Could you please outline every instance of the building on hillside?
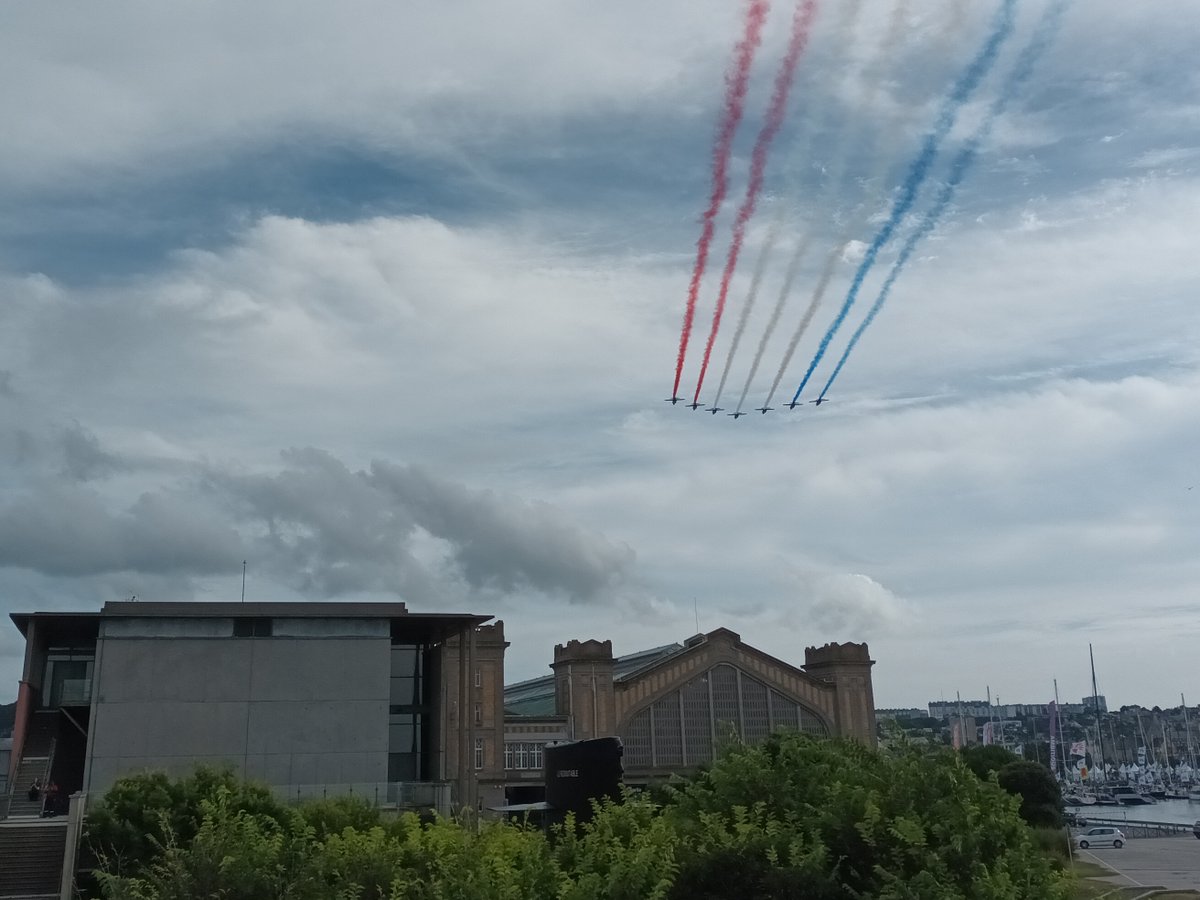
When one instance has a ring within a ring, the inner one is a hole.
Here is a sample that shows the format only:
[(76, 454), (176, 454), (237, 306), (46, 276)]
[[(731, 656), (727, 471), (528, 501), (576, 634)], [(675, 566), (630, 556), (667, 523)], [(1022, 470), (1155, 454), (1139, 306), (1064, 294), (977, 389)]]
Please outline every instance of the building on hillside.
[(755, 743), (777, 728), (791, 728), (813, 734), (850, 737), (874, 747), (876, 738), (870, 656), (866, 644), (836, 644), (806, 648), (804, 667), (797, 667), (745, 644), (737, 633), (723, 628), (684, 641), (614, 659), (610, 641), (574, 640), (554, 648), (553, 674), (505, 688), (505, 755), (509, 802), (535, 801), (542, 775), (533, 761), (541, 746), (554, 739), (579, 740), (615, 734), (623, 739), (626, 782), (633, 785), (658, 780), (711, 761), (724, 739), (734, 734)]
[(929, 718), (927, 710), (918, 708), (886, 708), (875, 710), (875, 715), (877, 722), (882, 721), (892, 721), (900, 719), (922, 719)]
[(104, 792), (122, 774), (151, 769), (182, 775), (199, 764), (229, 765), (246, 777), (263, 780), (287, 797), (352, 793), (397, 806), (482, 807), (503, 796), (503, 624), (486, 615), (412, 613), (401, 603), (166, 603), (118, 602), (91, 613), (14, 613), (10, 617), (27, 641), (8, 773), (22, 792), (49, 764), (53, 779), (66, 791)]

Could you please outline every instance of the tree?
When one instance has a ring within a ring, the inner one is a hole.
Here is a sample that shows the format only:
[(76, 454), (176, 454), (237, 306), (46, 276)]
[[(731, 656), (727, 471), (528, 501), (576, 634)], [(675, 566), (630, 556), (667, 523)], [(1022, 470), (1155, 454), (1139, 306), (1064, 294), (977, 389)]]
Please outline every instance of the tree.
[(964, 764), (982, 780), (988, 780), (991, 772), (997, 772), (1005, 766), (1020, 759), (1016, 754), (1000, 745), (973, 745), (965, 747), (961, 750), (961, 757)]
[[(1066, 896), (1066, 885), (1032, 844), (1032, 834), (1017, 812), (1017, 802), (994, 782), (981, 780), (962, 767), (953, 752), (936, 748), (903, 748), (895, 754), (877, 753), (853, 742), (816, 740), (799, 734), (772, 737), (757, 747), (737, 747), (702, 776), (681, 787), (665, 813), (680, 835), (678, 884), (686, 884), (690, 893), (672, 896), (720, 896), (717, 879), (726, 879), (731, 870), (758, 887), (766, 880), (764, 872), (792, 868), (796, 877), (783, 879), (776, 892), (761, 896), (819, 900), (865, 897), (890, 898), (948, 898), (1003, 897), (1012, 900), (1050, 900)], [(715, 866), (713, 852), (723, 831), (727, 850), (717, 858), (729, 869)]]
[(1020, 815), (1030, 826), (1058, 828), (1063, 826), (1061, 790), (1057, 782), (1047, 768), (1035, 762), (1019, 760), (1007, 764), (997, 772), (997, 783), (1008, 792), (1020, 797)]

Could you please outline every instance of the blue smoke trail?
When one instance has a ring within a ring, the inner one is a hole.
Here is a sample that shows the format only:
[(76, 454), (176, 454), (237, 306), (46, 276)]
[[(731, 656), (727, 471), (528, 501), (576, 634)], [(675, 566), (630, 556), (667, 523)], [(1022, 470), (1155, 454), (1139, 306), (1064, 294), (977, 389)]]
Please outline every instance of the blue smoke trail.
[(893, 286), (919, 243), (930, 234), (951, 202), (958, 187), (977, 157), (980, 146), (989, 139), (996, 121), (1032, 74), (1037, 62), (1053, 41), (1070, 0), (1053, 0), (1036, 27), (1034, 36), (1022, 52), (976, 133), (963, 147), (953, 161), (948, 178), (932, 206), (919, 225), (908, 238), (867, 315), (856, 330), (819, 396), (824, 398), (841, 371), (862, 335), (871, 324), (889, 296)]
[(792, 400), (796, 402), (825, 354), (832, 339), (840, 328), (854, 303), (865, 279), (881, 250), (911, 207), (937, 156), (941, 144), (953, 126), (958, 113), (994, 64), (1001, 47), (1013, 30), (1016, 0), (1003, 0), (996, 13), (988, 39), (944, 100), (933, 129), (927, 136), (901, 187), (888, 219), (875, 235), (853, 279), (848, 293), (837, 315), (826, 332)]

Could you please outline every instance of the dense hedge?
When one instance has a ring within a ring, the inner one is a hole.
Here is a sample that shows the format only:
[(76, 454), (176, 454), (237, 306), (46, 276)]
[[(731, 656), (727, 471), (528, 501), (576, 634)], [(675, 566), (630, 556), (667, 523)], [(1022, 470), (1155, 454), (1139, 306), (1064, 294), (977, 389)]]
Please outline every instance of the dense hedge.
[(87, 840), (99, 860), (98, 877), (104, 896), (116, 900), (190, 900), (194, 898), (321, 900), (328, 898), (442, 900), (546, 900), (730, 898), (794, 898), (798, 900), (1056, 900), (1067, 897), (1067, 885), (1037, 849), (1013, 799), (993, 781), (981, 781), (949, 751), (911, 749), (881, 754), (855, 744), (779, 734), (758, 747), (735, 747), (707, 771), (656, 795), (603, 806), (588, 826), (550, 835), (503, 822), (467, 827), (445, 820), (422, 824), (413, 814), (386, 819), (365, 804), (345, 799), (290, 807), (276, 802), (264, 787), (240, 783), (228, 773), (201, 770), (181, 782), (150, 774), (121, 780), (88, 817)]

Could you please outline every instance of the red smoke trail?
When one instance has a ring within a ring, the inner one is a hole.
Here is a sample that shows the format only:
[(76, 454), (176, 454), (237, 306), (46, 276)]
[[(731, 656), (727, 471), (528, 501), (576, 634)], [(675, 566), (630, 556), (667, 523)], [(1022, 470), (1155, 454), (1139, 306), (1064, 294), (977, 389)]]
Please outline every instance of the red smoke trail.
[(713, 150), (712, 191), (708, 208), (704, 211), (702, 232), (698, 244), (698, 252), (690, 283), (672, 393), (672, 397), (677, 396), (690, 335), (692, 330), (701, 279), (704, 273), (714, 230), (714, 221), (724, 200), (728, 185), (728, 166), (735, 134), (743, 113), (752, 61), (760, 43), (763, 26), (769, 10), (769, 0), (751, 0), (747, 9), (743, 35), (737, 46), (733, 64), (726, 76), (726, 96)]
[(764, 125), (758, 136), (752, 155), (750, 175), (745, 196), (736, 216), (730, 249), (723, 275), (716, 307), (693, 400), (697, 402), (721, 320), (732, 276), (737, 264), (745, 234), (746, 225), (753, 215), (762, 186), (770, 146), (781, 126), (786, 112), (788, 97), (799, 61), (807, 45), (811, 27), (817, 8), (817, 0), (799, 0), (794, 13), (792, 31), (787, 51), (776, 77)]

